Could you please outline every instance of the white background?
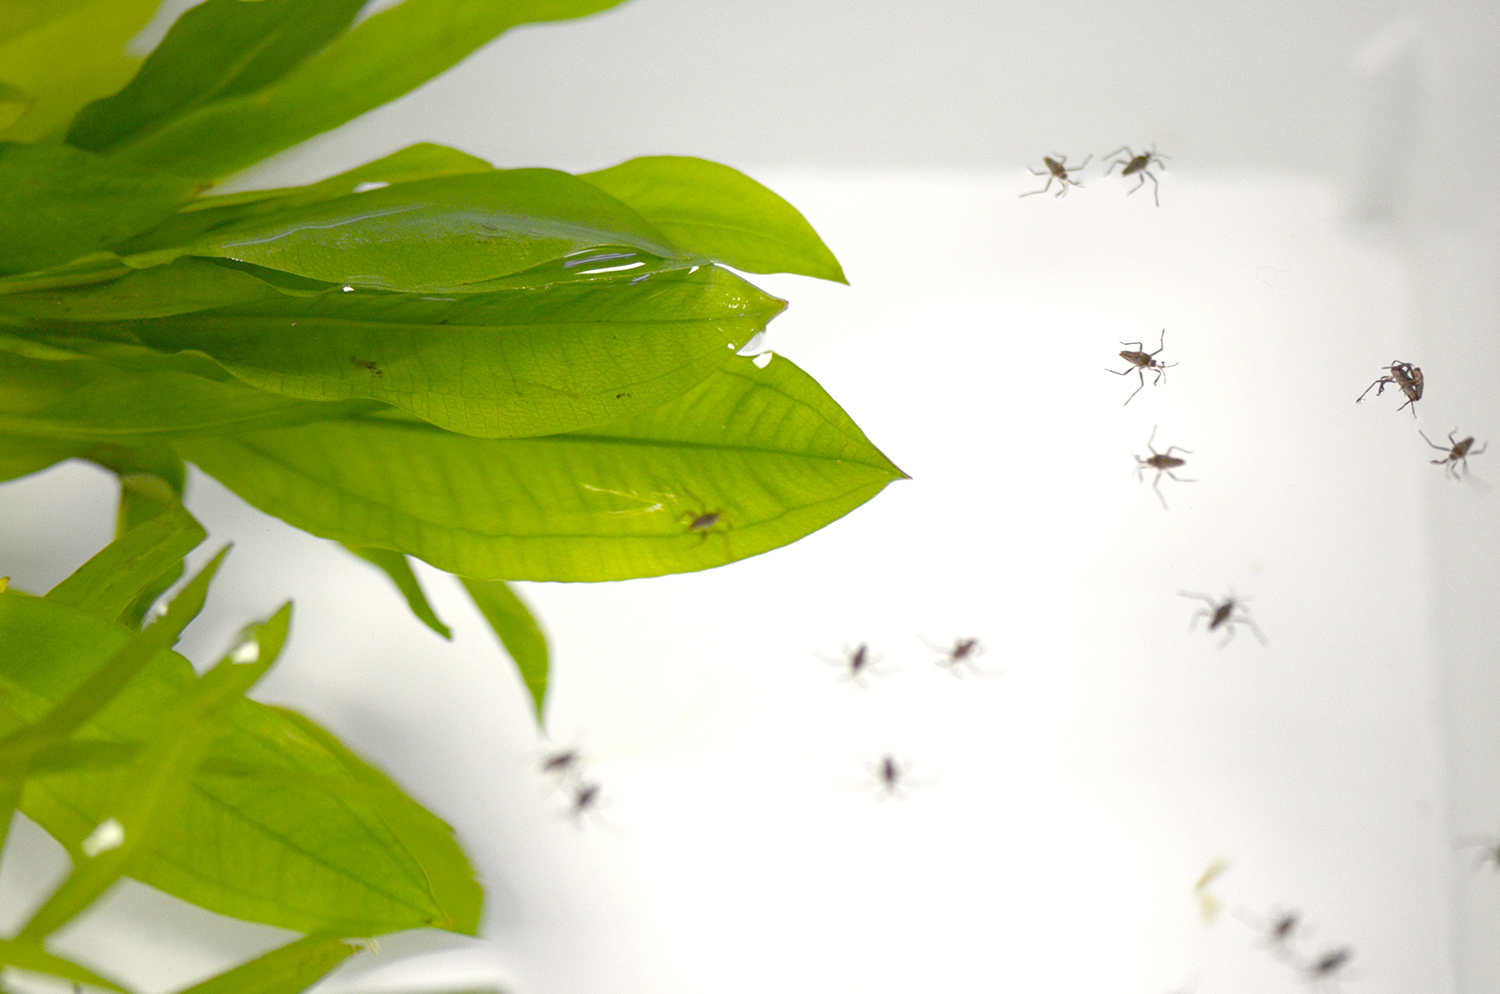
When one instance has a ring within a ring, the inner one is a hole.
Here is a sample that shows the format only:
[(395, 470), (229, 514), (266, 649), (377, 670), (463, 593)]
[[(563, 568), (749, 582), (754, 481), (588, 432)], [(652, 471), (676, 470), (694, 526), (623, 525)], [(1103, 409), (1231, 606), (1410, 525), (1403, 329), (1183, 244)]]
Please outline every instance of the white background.
[[(444, 141), (506, 165), (596, 168), (639, 153), (703, 154), (742, 167), (799, 206), (845, 264), (849, 288), (786, 276), (752, 279), (792, 303), (764, 344), (812, 372), (911, 479), (797, 545), (710, 573), (596, 586), (521, 585), (553, 639), (552, 738), (585, 751), (606, 803), (577, 829), (535, 766), (544, 749), (510, 666), (450, 580), (423, 572), (452, 644), (418, 626), (383, 577), (335, 548), (252, 511), (202, 476), (192, 481), (189, 508), (235, 550), (184, 650), (201, 661), (220, 651), (245, 620), (297, 600), (292, 644), (256, 696), (305, 710), (385, 767), (456, 828), (488, 888), (483, 942), (426, 933), (392, 937), (329, 980), (329, 990), (445, 990), (460, 982), (523, 992), (976, 991), (1298, 991), (1296, 967), (1272, 957), (1248, 920), (1295, 907), (1316, 929), (1300, 950), (1355, 949), (1349, 987), (1368, 992), (1450, 991), (1491, 989), (1499, 881), (1454, 840), (1500, 829), (1494, 786), (1495, 498), (1486, 484), (1447, 481), (1415, 429), (1441, 441), (1455, 424), (1484, 441), (1495, 424), (1496, 200), (1475, 177), (1495, 144), (1491, 67), (1480, 56), (1495, 13), (1453, 5), (1404, 22), (1393, 4), (1157, 5), (1122, 16), (1085, 5), (688, 3), (641, 0), (599, 18), (514, 32), (436, 84), (281, 161), (263, 182), (307, 181), (418, 140)], [(115, 495), (105, 473), (70, 466), (0, 489), (0, 572), (43, 591), (108, 541)], [(226, 925), (206, 933), (187, 912), (136, 887), (69, 937), (68, 949), (103, 964), (128, 953), (142, 987), (172, 991), (286, 935)], [(1067, 199), (1016, 196), (1040, 186), (1022, 164), (1154, 142), (1168, 155), (1160, 205), (1091, 165)], [(1245, 629), (1221, 651), (1178, 590), (1244, 595), (1270, 646)], [(1132, 470), (1153, 428), (1192, 452), (1164, 510)], [(1110, 376), (1122, 340), (1154, 340), (1166, 328), (1167, 381), (1121, 406), (1136, 380)], [(56, 867), (33, 832), (0, 873), (0, 912), (10, 911)], [(1429, 389), (1414, 421), (1392, 396), (1352, 400), (1396, 357), (1422, 365)], [(892, 673), (859, 689), (821, 661), (866, 640)], [(980, 637), (986, 675), (955, 680), (924, 643)], [(1199, 917), (1192, 882), (1215, 859), (1231, 864), (1214, 888), (1228, 909), (1210, 926)], [(887, 753), (913, 764), (907, 796), (881, 800), (868, 767)]]

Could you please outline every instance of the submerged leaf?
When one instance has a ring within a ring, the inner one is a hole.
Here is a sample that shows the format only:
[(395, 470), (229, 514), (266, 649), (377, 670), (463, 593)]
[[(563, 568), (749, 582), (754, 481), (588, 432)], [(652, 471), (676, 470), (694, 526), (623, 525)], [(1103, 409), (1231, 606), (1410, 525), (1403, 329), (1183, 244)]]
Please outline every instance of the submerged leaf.
[(545, 262), (601, 246), (621, 246), (660, 258), (692, 261), (630, 209), (592, 185), (563, 172), (544, 169), (515, 169), (447, 176), (409, 182), (280, 211), (214, 230), (182, 245), (128, 255), (125, 262), (144, 269), (186, 255), (231, 259), (330, 283), (385, 290), (430, 293), (460, 292), (475, 284), (519, 273)]
[(290, 430), (246, 433), (233, 438), (191, 438), (177, 444), (183, 455), (253, 505), (307, 531), (351, 545), (395, 549), (462, 576), (486, 579), (592, 581), (621, 579), (709, 568), (788, 544), (846, 514), (902, 475), (810, 376), (782, 357), (763, 368), (740, 356), (688, 393), (653, 411), (588, 431), (530, 439), (483, 440), (459, 436), (393, 416), (366, 417)]
[(517, 289), (440, 301), (408, 295), (334, 293), (311, 299), (281, 299), (173, 319), (108, 326), (108, 333), (123, 333), (164, 351), (188, 350), (209, 355), (250, 386), (291, 397), (322, 401), (364, 398), (400, 407), (442, 428), (479, 438), (543, 436), (611, 422), (655, 408), (679, 396), (711, 375), (786, 305), (717, 266), (659, 273), (645, 279), (562, 285), (543, 291)]

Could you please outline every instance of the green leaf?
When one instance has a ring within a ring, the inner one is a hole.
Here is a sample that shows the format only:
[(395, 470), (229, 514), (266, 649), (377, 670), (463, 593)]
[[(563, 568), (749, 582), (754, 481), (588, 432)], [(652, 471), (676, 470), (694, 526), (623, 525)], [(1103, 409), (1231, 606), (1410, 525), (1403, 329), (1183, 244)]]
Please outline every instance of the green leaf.
[(486, 281), (515, 274), (555, 259), (601, 247), (623, 247), (660, 258), (692, 261), (627, 207), (590, 184), (557, 170), (515, 169), (417, 180), (277, 212), (214, 230), (181, 246), (134, 254), (123, 260), (141, 269), (187, 255), (232, 259), (321, 281), (375, 289), (429, 293), (461, 292)]
[(444, 570), (472, 578), (578, 581), (613, 580), (709, 568), (785, 545), (843, 516), (902, 475), (815, 382), (787, 359), (778, 358), (763, 369), (739, 356), (687, 394), (651, 412), (585, 432), (530, 439), (482, 440), (455, 435), (392, 415), (223, 438), (191, 438), (178, 443), (179, 452), (253, 505), (302, 529), (351, 545), (387, 548), (416, 556)]
[(90, 443), (76, 440), (31, 437), (0, 431), (0, 482), (21, 478), (82, 454), (90, 447)]
[(0, 349), (0, 432), (10, 435), (134, 443), (145, 437), (289, 425), (333, 418), (381, 406), (367, 401), (321, 404), (268, 393), (237, 382), (215, 364), (201, 356), (163, 356), (149, 349), (77, 340), (69, 344), (82, 348), (94, 346), (118, 361), (39, 362)]
[(178, 503), (156, 517), (126, 532), (81, 566), (46, 595), (48, 599), (112, 620), (116, 619), (130, 607), (140, 593), (159, 577), (180, 564), (183, 557), (207, 537), (206, 530)]
[[(427, 925), (475, 934), (483, 896), (449, 828), (305, 718), (240, 697), (229, 708), (222, 733), (201, 766), (180, 814), (155, 826), (147, 850), (137, 851), (129, 876), (217, 913), (309, 933), (368, 936)], [(23, 720), (37, 723), (132, 639), (127, 629), (45, 600), (0, 596), (0, 699)], [(81, 842), (112, 813), (104, 802), (118, 786), (132, 783), (130, 770), (76, 770), (43, 776), (34, 768), (20, 807), (81, 861)], [(163, 711), (196, 681), (190, 664), (173, 652), (160, 653), (115, 699), (77, 732), (80, 739), (127, 744), (147, 741), (159, 732)]]
[(173, 319), (110, 326), (106, 333), (127, 335), (163, 351), (189, 350), (210, 356), (251, 387), (305, 400), (327, 401), (363, 398), (394, 405), (444, 429), (484, 438), (546, 435), (610, 422), (650, 410), (680, 395), (711, 375), (786, 305), (717, 266), (674, 270), (639, 278), (554, 286), (547, 291), (509, 290), (436, 301), (409, 295), (333, 293), (310, 299), (286, 298)]
[(409, 91), (451, 67), (504, 31), (519, 24), (581, 17), (615, 5), (619, 0), (409, 0), (366, 19), (285, 77), (263, 90), (204, 107), (116, 153), (129, 162), (213, 179), (244, 168), (276, 152), (342, 124)]
[(249, 3), (238, 0), (208, 0), (182, 14), (130, 83), (117, 94), (84, 107), (72, 121), (66, 140), (77, 147), (102, 152), (152, 133), (192, 111), (224, 99), (252, 93), (280, 79), (346, 29), (367, 0), (265, 0)]
[(675, 156), (653, 156), (629, 160), (613, 167), (579, 176), (626, 204), (680, 247), (743, 271), (758, 273), (793, 273), (847, 283), (838, 261), (799, 211), (779, 196), (733, 168), (699, 158)]
[(23, 940), (18, 938), (10, 940), (0, 939), (0, 967), (10, 967), (65, 979), (111, 991), (125, 992), (125, 989), (78, 964), (46, 952), (40, 942), (29, 939)]
[(67, 121), (85, 104), (124, 85), (134, 72), (138, 61), (125, 53), (125, 46), (155, 14), (161, 0), (21, 0), (8, 0), (0, 6), (0, 76), (7, 84), (36, 96), (28, 111), (4, 133), (7, 139), (26, 142), (59, 136)]
[(282, 294), (264, 281), (239, 270), (209, 260), (187, 257), (166, 265), (136, 271), (126, 268), (120, 278), (79, 287), (67, 286), (0, 295), (0, 313), (39, 320), (102, 321), (163, 317), (215, 308), (281, 298)]
[(446, 639), (451, 639), (451, 630), (438, 618), (428, 602), (406, 557), (400, 553), (385, 549), (347, 547), (348, 551), (380, 568), (393, 582), (404, 597), (414, 615), (436, 633)]
[(0, 142), (0, 273), (24, 273), (53, 266), (93, 253), (161, 222), (197, 192), (200, 186), (192, 181), (110, 162), (96, 155), (66, 146), (44, 146)]
[(339, 936), (311, 935), (266, 953), (233, 969), (184, 990), (178, 994), (299, 994), (355, 952), (358, 948)]
[(157, 732), (145, 743), (133, 767), (116, 776), (103, 809), (109, 813), (74, 854), (73, 871), (32, 916), (18, 938), (48, 936), (95, 901), (123, 875), (132, 871), (138, 854), (149, 849), (164, 822), (178, 821), (192, 791), (192, 778), (222, 730), (228, 708), (273, 665), (286, 636), (290, 615), (290, 603), (265, 622), (254, 626), (247, 640), (182, 692), (158, 715)]
[[(37, 720), (0, 740), (0, 776), (22, 776), (27, 772), (34, 757), (45, 749), (62, 743), (114, 700), (148, 663), (174, 645), (181, 632), (201, 609), (212, 577), (228, 551), (227, 546), (174, 598), (165, 615), (144, 632), (129, 639), (91, 677)], [(94, 617), (67, 604), (44, 601), (43, 603), (88, 617)]]
[(420, 143), (333, 177), (305, 186), (247, 191), (199, 198), (184, 206), (179, 213), (158, 226), (117, 247), (122, 254), (142, 253), (179, 246), (198, 239), (209, 231), (273, 213), (351, 195), (367, 184), (394, 184), (439, 177), (493, 171), (493, 167), (484, 160), (442, 145)]
[(549, 673), (549, 653), (545, 636), (534, 616), (506, 582), (497, 580), (489, 581), (460, 577), (462, 583), (514, 662), (533, 701), (539, 724), (543, 721), (543, 713)]

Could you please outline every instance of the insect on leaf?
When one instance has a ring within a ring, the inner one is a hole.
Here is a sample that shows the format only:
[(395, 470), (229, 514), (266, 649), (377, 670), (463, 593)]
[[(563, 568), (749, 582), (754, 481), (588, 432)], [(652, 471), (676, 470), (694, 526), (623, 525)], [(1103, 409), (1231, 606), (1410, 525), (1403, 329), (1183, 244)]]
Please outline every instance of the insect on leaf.
[(482, 579), (601, 581), (689, 571), (716, 566), (788, 544), (846, 514), (902, 475), (812, 378), (783, 357), (760, 369), (749, 357), (738, 357), (678, 399), (651, 411), (596, 429), (532, 439), (469, 439), (390, 415), (228, 437), (185, 438), (176, 444), (183, 455), (252, 504), (305, 530), (352, 545), (392, 548), (459, 575)]

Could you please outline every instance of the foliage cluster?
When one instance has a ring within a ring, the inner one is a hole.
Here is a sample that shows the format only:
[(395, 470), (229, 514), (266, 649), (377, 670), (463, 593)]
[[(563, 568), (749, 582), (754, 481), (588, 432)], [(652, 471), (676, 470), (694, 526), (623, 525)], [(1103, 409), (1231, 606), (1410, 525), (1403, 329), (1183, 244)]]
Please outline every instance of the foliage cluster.
[(785, 306), (729, 270), (844, 279), (837, 261), (796, 209), (735, 169), (693, 158), (651, 156), (580, 176), (547, 169), (502, 169), (452, 148), (420, 143), (321, 182), (288, 188), (210, 195), (219, 181), (415, 88), (514, 25), (594, 14), (619, 0), (410, 0), (362, 17), (367, 0), (207, 0), (183, 14), (144, 62), (124, 54), (159, 0), (14, 0), (0, 12), (0, 482), (85, 458), (119, 475), (117, 539), (43, 598), (4, 589), (0, 607), (0, 833), (19, 809), (64, 844), (73, 870), (16, 935), (0, 941), (0, 965), (118, 990), (113, 981), (47, 950), (47, 940), (124, 875), (220, 913), (300, 931), (305, 937), (194, 988), (214, 992), (298, 992), (354, 951), (347, 938), (425, 926), (475, 933), (483, 895), (449, 828), (307, 718), (245, 697), (287, 638), (291, 605), (253, 625), (221, 661), (199, 675), (171, 647), (202, 606), (223, 552), (157, 609), (206, 533), (181, 505), (189, 461), (258, 508), (344, 546), (388, 573), (422, 621), (446, 636), (410, 569), (409, 555), (459, 576), (517, 663), (541, 714), (548, 657), (538, 625), (505, 581), (625, 579), (708, 568), (785, 545), (847, 513), (901, 475), (816, 382), (787, 359), (738, 353)]

